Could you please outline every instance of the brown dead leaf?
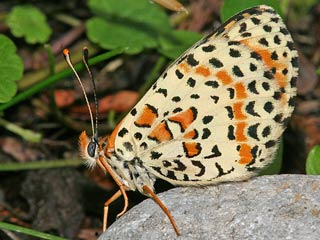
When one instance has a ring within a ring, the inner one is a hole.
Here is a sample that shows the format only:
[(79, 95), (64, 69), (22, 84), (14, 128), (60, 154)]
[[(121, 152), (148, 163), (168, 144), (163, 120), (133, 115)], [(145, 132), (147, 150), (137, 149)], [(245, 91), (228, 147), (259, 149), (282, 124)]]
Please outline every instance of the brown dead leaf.
[(294, 126), (296, 130), (297, 128), (301, 134), (302, 132), (302, 136), (304, 140), (304, 143), (306, 151), (309, 152), (313, 146), (318, 145), (320, 144), (320, 117), (316, 116), (305, 116), (293, 115), (292, 119), (292, 123)]
[(40, 159), (39, 158), (42, 154), (38, 151), (30, 147), (26, 147), (25, 144), (17, 139), (10, 137), (3, 137), (5, 138), (0, 138), (0, 144), (3, 152), (13, 157), (16, 161), (21, 162), (26, 162), (30, 160)]
[(185, 8), (179, 1), (175, 0), (151, 0), (154, 2), (159, 3), (157, 4), (161, 5), (166, 8), (173, 11), (188, 11)]
[(300, 52), (299, 53), (299, 78), (297, 82), (297, 87), (299, 96), (300, 95), (305, 95), (313, 91), (318, 82), (318, 78), (316, 74), (316, 70), (314, 65)]
[[(99, 100), (99, 113), (103, 113), (112, 110), (119, 112), (122, 112), (127, 111), (132, 108), (139, 98), (139, 94), (137, 92), (124, 90), (117, 93), (113, 95), (109, 95)], [(75, 113), (88, 113), (88, 108), (85, 106), (74, 106), (76, 107), (72, 107), (71, 111)], [(95, 109), (92, 103), (91, 105), (91, 109)]]
[(196, 31), (198, 32), (203, 29), (204, 26), (212, 23), (214, 15), (218, 15), (220, 13), (220, 9), (222, 5), (222, 1), (220, 0), (199, 0), (195, 1), (192, 1), (190, 8), (190, 17), (187, 21), (183, 21), (179, 27), (179, 29), (183, 29), (187, 30)]
[(72, 104), (75, 100), (74, 96), (75, 96), (74, 92), (75, 91), (71, 90), (58, 89), (54, 91), (54, 97), (56, 104), (59, 108), (63, 108), (68, 106)]

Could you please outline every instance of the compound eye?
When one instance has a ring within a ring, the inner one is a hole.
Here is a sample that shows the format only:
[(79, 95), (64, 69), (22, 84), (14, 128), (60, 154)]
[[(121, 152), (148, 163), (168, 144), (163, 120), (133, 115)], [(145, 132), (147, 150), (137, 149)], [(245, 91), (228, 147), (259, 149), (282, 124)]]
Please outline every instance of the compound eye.
[(97, 144), (96, 142), (91, 140), (89, 144), (88, 143), (87, 151), (88, 155), (93, 158), (95, 157), (96, 153)]

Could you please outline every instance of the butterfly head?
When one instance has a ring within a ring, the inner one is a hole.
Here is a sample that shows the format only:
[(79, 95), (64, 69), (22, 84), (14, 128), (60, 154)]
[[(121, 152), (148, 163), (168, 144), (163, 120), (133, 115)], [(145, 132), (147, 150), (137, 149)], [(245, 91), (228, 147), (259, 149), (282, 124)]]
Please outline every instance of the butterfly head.
[(79, 137), (79, 142), (80, 154), (83, 159), (85, 159), (85, 164), (88, 168), (92, 169), (96, 166), (97, 162), (96, 162), (99, 156), (99, 143), (96, 137), (89, 137), (86, 133), (84, 130)]

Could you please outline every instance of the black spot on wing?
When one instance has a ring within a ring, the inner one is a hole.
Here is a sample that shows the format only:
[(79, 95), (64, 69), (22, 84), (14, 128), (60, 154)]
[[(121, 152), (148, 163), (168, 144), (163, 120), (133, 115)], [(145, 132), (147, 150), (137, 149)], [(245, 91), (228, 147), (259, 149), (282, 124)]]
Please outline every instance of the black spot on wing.
[(174, 102), (180, 102), (181, 100), (182, 99), (178, 96), (174, 96), (171, 100)]
[(251, 71), (253, 72), (257, 70), (257, 66), (255, 64), (251, 63), (250, 64), (250, 68), (249, 66), (250, 70)]
[(202, 121), (205, 125), (206, 124), (210, 123), (213, 119), (213, 116), (209, 115), (206, 116), (205, 115), (202, 119)]
[(139, 132), (137, 132), (134, 134), (134, 138), (138, 140), (141, 140), (142, 138), (142, 134)]
[(200, 162), (202, 161), (191, 160), (192, 165), (193, 165), (199, 168), (200, 169), (199, 173), (195, 174), (195, 176), (199, 177), (203, 175), (204, 175), (205, 171), (205, 166)]
[(130, 112), (131, 115), (134, 116), (135, 116), (137, 112), (136, 108), (133, 108)]
[(269, 46), (269, 42), (265, 39), (267, 38), (261, 38), (261, 40), (260, 38), (258, 42), (265, 47), (268, 47)]
[(278, 60), (279, 59), (278, 55), (276, 51), (273, 51), (271, 55), (271, 59), (274, 60)]
[(176, 69), (175, 73), (178, 78), (181, 79), (185, 76), (177, 69)]
[(248, 85), (248, 89), (250, 92), (258, 95), (260, 93), (257, 91), (256, 84), (257, 83), (256, 80), (252, 80)]
[(229, 97), (230, 99), (234, 99), (235, 95), (235, 90), (232, 88), (227, 88), (227, 91), (229, 91)]
[(188, 56), (187, 54), (187, 63), (191, 66), (197, 66), (199, 63), (200, 62), (195, 59), (193, 54), (189, 54)]
[(189, 96), (191, 97), (189, 98), (195, 99), (199, 99), (201, 97), (197, 94), (193, 94)]
[(246, 31), (247, 29), (247, 24), (244, 22), (240, 24), (240, 28), (239, 33), (242, 33)]
[(187, 167), (178, 159), (176, 159), (173, 161), (176, 165), (175, 169), (174, 167), (173, 169), (177, 171), (184, 171)]
[(210, 98), (215, 102), (213, 103), (217, 104), (219, 100), (219, 96), (210, 96)]
[(176, 178), (174, 171), (168, 170), (167, 173), (166, 177), (168, 177), (168, 178), (173, 180), (177, 180), (177, 176)]
[(257, 102), (253, 101), (250, 101), (246, 106), (245, 110), (246, 110), (247, 113), (253, 116), (258, 117), (262, 117), (255, 111), (254, 107), (255, 109), (255, 103)]
[(221, 166), (222, 165), (219, 165), (216, 161), (215, 165), (218, 170), (218, 175), (215, 177), (217, 178), (227, 174), (229, 174), (234, 171), (234, 167), (233, 167), (227, 171), (225, 172)]
[(263, 27), (264, 31), (270, 33), (272, 31), (272, 27), (268, 25), (264, 25)]
[(264, 109), (267, 113), (271, 113), (274, 109), (274, 107), (272, 103), (273, 102), (269, 102), (269, 101), (264, 104)]
[(233, 110), (231, 106), (226, 106), (225, 108), (227, 111), (229, 119), (231, 120), (235, 117), (234, 116)]
[(235, 129), (233, 125), (229, 125), (228, 127), (228, 131), (227, 138), (230, 140), (235, 140), (234, 129), (235, 131)]
[(123, 145), (126, 150), (126, 151), (131, 152), (133, 151), (133, 145), (129, 142), (124, 142)]
[(240, 68), (238, 68), (240, 67), (236, 65), (234, 66), (233, 66), (232, 70), (233, 74), (239, 77), (243, 77), (244, 75)]
[(163, 154), (155, 151), (151, 151), (151, 159), (154, 160), (159, 159), (162, 155)]
[(210, 81), (206, 81), (205, 84), (205, 85), (209, 86), (213, 88), (218, 88), (219, 87), (219, 83), (217, 81), (209, 80)]
[(230, 56), (234, 58), (242, 57), (241, 56), (241, 55), (240, 51), (232, 48), (230, 48), (229, 53)]
[(118, 136), (121, 137), (122, 137), (128, 133), (128, 130), (125, 128), (123, 128), (118, 132)]
[(187, 85), (193, 88), (195, 87), (196, 81), (195, 79), (194, 81), (194, 79), (190, 77), (187, 81)]
[(270, 140), (265, 143), (266, 148), (270, 148), (275, 146), (276, 145), (276, 141), (272, 140)]
[(208, 128), (204, 128), (203, 131), (203, 133), (201, 139), (204, 139), (202, 140), (209, 138), (210, 134), (211, 136), (211, 132)]
[(259, 141), (260, 140), (257, 133), (258, 126), (261, 124), (257, 123), (253, 125), (250, 125), (248, 128), (248, 134), (250, 137)]
[(211, 52), (215, 50), (216, 49), (214, 45), (210, 45), (206, 46), (203, 46), (202, 49), (204, 52)]
[(218, 145), (214, 145), (212, 149), (211, 150), (212, 154), (209, 155), (204, 157), (205, 159), (209, 159), (219, 157), (222, 155), (218, 147)]
[(264, 137), (268, 137), (270, 135), (271, 131), (271, 130), (270, 126), (268, 126), (264, 128), (262, 132), (262, 136)]
[(167, 97), (167, 89), (161, 88), (159, 88), (156, 92), (156, 93), (160, 93), (161, 94), (165, 97)]
[(209, 62), (213, 67), (217, 68), (220, 68), (224, 66), (222, 62), (218, 59), (214, 57), (213, 56), (210, 60), (209, 58)]

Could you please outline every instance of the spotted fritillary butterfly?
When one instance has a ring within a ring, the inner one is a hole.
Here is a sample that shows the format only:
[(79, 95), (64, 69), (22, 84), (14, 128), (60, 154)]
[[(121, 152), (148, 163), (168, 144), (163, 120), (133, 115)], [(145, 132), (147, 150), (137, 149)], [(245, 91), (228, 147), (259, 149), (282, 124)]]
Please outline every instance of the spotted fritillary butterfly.
[(195, 44), (173, 63), (167, 69), (138, 103), (117, 126), (109, 137), (104, 137), (98, 142), (96, 137), (89, 138), (84, 131), (80, 137), (81, 152), (91, 166), (97, 164), (111, 174), (121, 189), (105, 204), (104, 230), (106, 226), (108, 205), (122, 194), (125, 199), (125, 206), (120, 215), (126, 211), (127, 201), (126, 190), (136, 190), (153, 198), (167, 214), (177, 234), (178, 229), (170, 213), (154, 193), (154, 183), (157, 177), (174, 185), (182, 186), (206, 185), (226, 181), (237, 181), (247, 179), (255, 175), (272, 161), (275, 155), (279, 141), (294, 107), (294, 101), (298, 71), (298, 58), (291, 36), (281, 18), (270, 6), (258, 6), (243, 11), (232, 17), (215, 31)]

